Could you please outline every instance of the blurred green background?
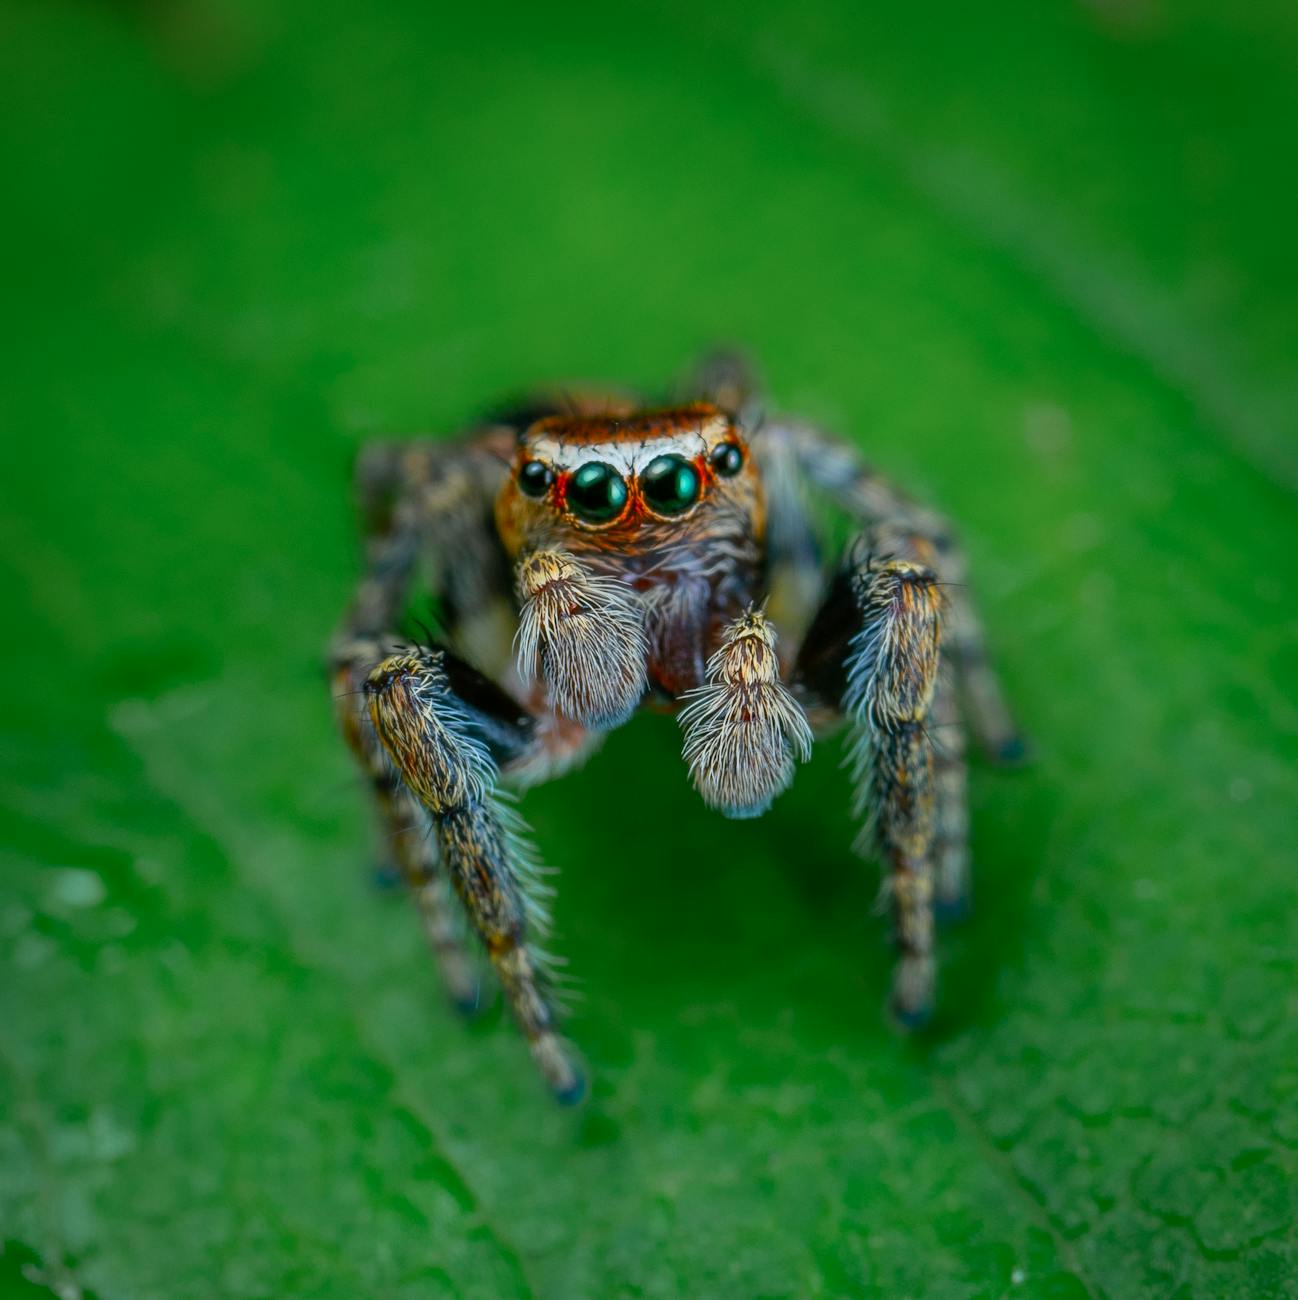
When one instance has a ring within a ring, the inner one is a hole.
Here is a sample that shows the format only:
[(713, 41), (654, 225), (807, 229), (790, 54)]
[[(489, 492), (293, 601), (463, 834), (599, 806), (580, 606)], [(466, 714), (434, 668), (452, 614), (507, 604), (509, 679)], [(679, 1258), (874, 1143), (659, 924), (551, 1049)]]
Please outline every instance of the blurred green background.
[[(6, 0), (0, 10), (0, 137), (3, 141), (3, 836), (0, 853), (0, 1292), (6, 1296), (185, 1297), (1268, 1297), (1297, 1295), (1298, 1049), (1294, 905), (1298, 668), (1294, 585), (1298, 539), (1298, 13), (1290, 1), (1108, 0), (868, 7), (832, 0), (569, 6)], [(1029, 771), (973, 773), (977, 912), (943, 939), (944, 1007), (927, 1036), (902, 1039), (882, 1015), (889, 960), (873, 868), (853, 859), (846, 778), (829, 746), (763, 822), (730, 825), (707, 813), (688, 788), (671, 719), (638, 718), (582, 773), (526, 797), (524, 811), (560, 877), (556, 927), (584, 995), (571, 1026), (594, 1068), (594, 1098), (578, 1114), (554, 1108), (500, 1016), (465, 1031), (444, 1007), (405, 900), (372, 888), (366, 813), (331, 724), (319, 653), (356, 570), (347, 470), (356, 445), (380, 431), (454, 431), (487, 401), (556, 376), (661, 385), (718, 338), (749, 347), (780, 405), (829, 422), (963, 527), (996, 655), (1039, 757)]]

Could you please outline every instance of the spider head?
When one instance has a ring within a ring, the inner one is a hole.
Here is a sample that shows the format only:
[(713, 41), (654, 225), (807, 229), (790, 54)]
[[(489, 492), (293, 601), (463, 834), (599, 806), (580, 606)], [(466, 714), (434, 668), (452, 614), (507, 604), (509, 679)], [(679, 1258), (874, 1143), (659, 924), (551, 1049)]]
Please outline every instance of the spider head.
[(660, 551), (706, 538), (716, 526), (730, 531), (739, 515), (751, 534), (760, 536), (763, 510), (759, 476), (742, 433), (733, 419), (712, 405), (702, 403), (641, 413), (625, 417), (552, 415), (539, 420), (520, 434), (510, 475), (497, 503), (497, 521), (501, 537), (511, 554), (531, 545), (563, 545), (574, 551)]

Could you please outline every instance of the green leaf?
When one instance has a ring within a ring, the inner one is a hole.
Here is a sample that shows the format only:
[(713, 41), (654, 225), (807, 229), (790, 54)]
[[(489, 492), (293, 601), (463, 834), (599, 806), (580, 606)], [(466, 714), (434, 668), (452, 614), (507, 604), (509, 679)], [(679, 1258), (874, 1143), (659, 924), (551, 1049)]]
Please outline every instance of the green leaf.
[[(7, 180), (1, 536), (7, 615), (0, 923), (0, 1291), (118, 1297), (475, 1296), (1273, 1297), (1298, 1294), (1294, 813), (1297, 801), (1298, 275), (1292, 124), (1298, 117), (1298, 30), (1291, 6), (1122, 3), (871, 11), (831, 1), (441, 12), (406, 0), (330, 14), (300, 0), (109, 6), (18, 0), (0, 18), (0, 132)], [(828, 421), (962, 526), (998, 661), (1039, 756), (1029, 771), (973, 773), (977, 914), (943, 937), (943, 1008), (928, 1035), (900, 1038), (882, 1014), (889, 964), (875, 871), (852, 858), (847, 784), (831, 745), (760, 823), (722, 822), (690, 794), (670, 719), (637, 718), (582, 772), (527, 795), (523, 809), (558, 877), (557, 940), (583, 993), (570, 1026), (594, 1068), (594, 1097), (577, 1115), (552, 1106), (499, 1013), (467, 1030), (445, 1009), (409, 907), (373, 888), (366, 809), (332, 729), (319, 653), (356, 570), (346, 479), (353, 448), (379, 431), (452, 431), (485, 403), (540, 381), (588, 377), (657, 386), (715, 339), (742, 341), (764, 365), (779, 405)], [(642, 834), (647, 805), (673, 844)]]

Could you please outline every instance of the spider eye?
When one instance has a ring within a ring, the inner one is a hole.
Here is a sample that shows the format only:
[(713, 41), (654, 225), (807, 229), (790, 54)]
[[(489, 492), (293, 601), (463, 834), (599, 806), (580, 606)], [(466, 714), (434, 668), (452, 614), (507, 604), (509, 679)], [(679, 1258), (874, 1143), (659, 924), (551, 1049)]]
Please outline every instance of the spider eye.
[(717, 445), (711, 454), (710, 462), (713, 469), (720, 477), (732, 477), (738, 474), (744, 463), (744, 454), (738, 443), (726, 441)]
[(628, 491), (625, 481), (612, 467), (600, 462), (590, 462), (579, 467), (572, 475), (567, 484), (566, 498), (573, 511), (579, 518), (592, 523), (609, 522), (622, 513), (628, 498)]
[(518, 472), (517, 479), (519, 488), (527, 497), (538, 498), (545, 496), (553, 480), (553, 473), (545, 463), (537, 460), (530, 460), (523, 463)]
[(647, 504), (657, 513), (665, 515), (679, 514), (690, 508), (699, 499), (701, 483), (699, 472), (689, 461), (676, 454), (665, 454), (654, 458), (642, 472), (639, 480), (641, 492)]

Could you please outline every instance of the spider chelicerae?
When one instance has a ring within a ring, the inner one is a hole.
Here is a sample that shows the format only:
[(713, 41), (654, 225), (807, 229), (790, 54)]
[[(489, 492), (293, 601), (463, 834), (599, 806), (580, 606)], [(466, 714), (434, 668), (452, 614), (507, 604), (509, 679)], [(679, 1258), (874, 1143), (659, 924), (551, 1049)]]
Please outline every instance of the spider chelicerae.
[[(964, 561), (944, 520), (900, 494), (844, 444), (805, 422), (763, 412), (746, 369), (736, 357), (717, 354), (698, 367), (677, 404), (649, 408), (621, 394), (543, 398), (484, 422), (460, 441), (379, 442), (364, 448), (356, 469), (368, 564), (330, 653), (341, 730), (371, 784), (389, 851), (417, 900), (429, 941), (453, 1000), (466, 1011), (479, 1004), (476, 965), (465, 945), (463, 918), (481, 942), (538, 1069), (561, 1102), (580, 1100), (586, 1085), (575, 1052), (559, 1033), (552, 975), (537, 943), (547, 919), (535, 861), (499, 782), (522, 788), (567, 771), (643, 704), (677, 711), (690, 780), (708, 806), (731, 818), (760, 816), (789, 784), (816, 737), (846, 727), (862, 830), (857, 847), (883, 863), (899, 952), (890, 1001), (902, 1024), (922, 1024), (934, 1005), (934, 912), (961, 912), (968, 899), (966, 772), (960, 703), (982, 745), (997, 760), (1020, 758), (1022, 746), (984, 652), (983, 638), (964, 584)], [(432, 585), (448, 627), (445, 643), (415, 644), (394, 635), (416, 579)], [(806, 490), (818, 490), (864, 529), (826, 573)]]

